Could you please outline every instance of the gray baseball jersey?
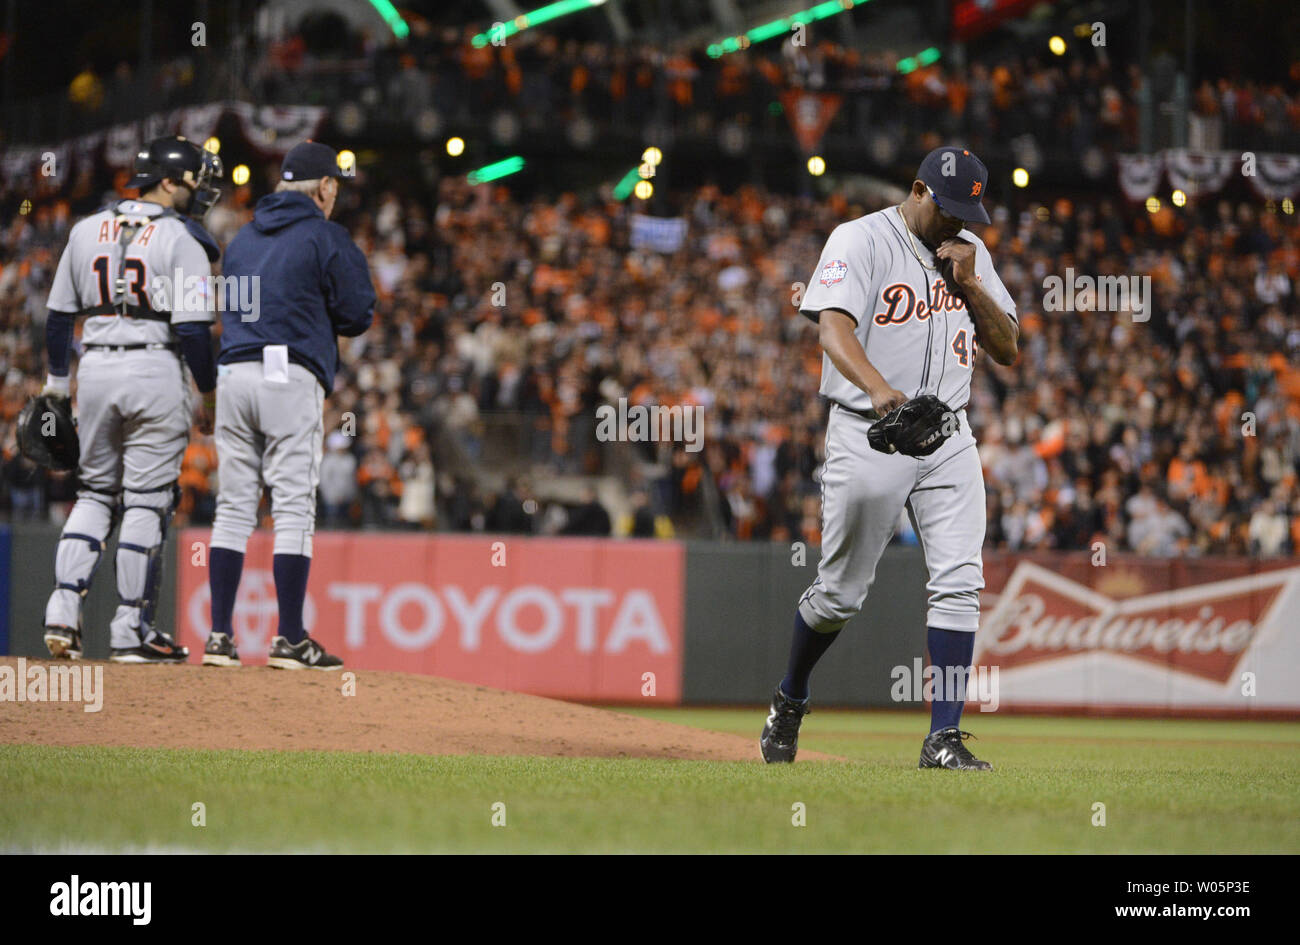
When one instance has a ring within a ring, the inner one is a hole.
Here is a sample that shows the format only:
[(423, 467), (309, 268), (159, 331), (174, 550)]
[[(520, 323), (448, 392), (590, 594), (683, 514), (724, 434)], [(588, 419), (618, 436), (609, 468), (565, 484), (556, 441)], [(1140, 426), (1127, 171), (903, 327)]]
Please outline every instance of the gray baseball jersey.
[[(816, 322), (822, 310), (832, 308), (847, 312), (856, 322), (855, 332), (872, 364), (890, 385), (910, 397), (929, 392), (954, 408), (968, 404), (976, 349), (974, 324), (963, 300), (948, 291), (943, 278), (937, 270), (935, 257), (915, 235), (911, 245), (898, 207), (892, 207), (837, 226), (828, 240), (802, 303), (801, 312)], [(820, 394), (853, 410), (867, 410), (872, 406), (869, 395), (845, 378), (824, 353)], [(1014, 318), (1015, 304), (996, 273), (989, 253), (980, 238), (963, 228), (958, 237), (976, 246), (976, 274), (987, 291)]]
[[(81, 450), (78, 499), (66, 520), (55, 561), (55, 589), (46, 605), (46, 626), (80, 628), (82, 605), (117, 514), (121, 513), (116, 564), (119, 603), (110, 626), (111, 647), (127, 650), (151, 638), (162, 566), (162, 550), (191, 423), (190, 376), (176, 349), (171, 325), (184, 321), (212, 321), (206, 298), (210, 266), (205, 252), (178, 217), (156, 204), (125, 199), (76, 223), (59, 262), (47, 304), (53, 310), (87, 316), (81, 340), (87, 348), (78, 365), (78, 433)], [(127, 350), (115, 346), (152, 346)]]
[[(82, 220), (72, 228), (49, 294), (47, 307), (56, 311), (88, 315), (82, 332), (82, 343), (117, 345), (173, 342), (170, 324), (186, 321), (214, 321), (208, 300), (210, 265), (204, 249), (187, 230), (183, 221), (157, 204), (125, 199)], [(124, 304), (128, 318), (109, 310)]]
[[(842, 310), (856, 321), (855, 333), (872, 364), (889, 384), (910, 397), (931, 392), (957, 411), (958, 429), (933, 455), (919, 459), (870, 449), (867, 436), (872, 421), (856, 412), (873, 408), (868, 394), (846, 379), (824, 355), (820, 392), (832, 401), (821, 480), (823, 504), (822, 552), (816, 581), (802, 595), (798, 609), (808, 626), (823, 631), (837, 630), (864, 607), (879, 559), (906, 509), (922, 545), (929, 573), (927, 626), (973, 632), (979, 628), (979, 593), (983, 586), (981, 551), (985, 533), (985, 504), (981, 465), (965, 411), (977, 349), (974, 322), (963, 300), (949, 291), (932, 253), (907, 229), (897, 206), (839, 225), (827, 241), (800, 310), (815, 322), (826, 308)], [(976, 246), (976, 273), (988, 293), (1014, 319), (1015, 305), (993, 268), (989, 252), (978, 237), (963, 228), (958, 237)]]

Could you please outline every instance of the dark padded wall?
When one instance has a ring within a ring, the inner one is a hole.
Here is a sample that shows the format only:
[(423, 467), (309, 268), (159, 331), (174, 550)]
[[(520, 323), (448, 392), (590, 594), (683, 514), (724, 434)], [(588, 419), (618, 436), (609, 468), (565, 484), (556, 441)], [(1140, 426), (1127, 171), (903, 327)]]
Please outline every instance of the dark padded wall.
[[(10, 568), (10, 600), (9, 653), (18, 656), (49, 658), (43, 640), (44, 607), (53, 585), (53, 563), (60, 530), (49, 525), (15, 523), (12, 527), (12, 548)], [(83, 640), (87, 658), (106, 659), (109, 651), (109, 627), (117, 602), (114, 565), (117, 541), (114, 536), (101, 559), (92, 590), (87, 598), (83, 615)], [(174, 631), (175, 607), (175, 537), (170, 535), (164, 551), (165, 563), (158, 610), (160, 629), (170, 633)]]
[[(785, 670), (796, 602), (815, 577), (819, 549), (809, 548), (804, 566), (793, 565), (791, 546), (766, 543), (744, 544), (688, 543), (687, 548), (686, 589), (686, 644), (683, 693), (685, 703), (765, 703)], [(863, 613), (850, 622), (817, 667), (812, 686), (813, 697), (819, 705), (867, 705), (899, 707), (889, 699), (890, 670), (925, 654), (926, 573), (919, 548), (890, 546), (880, 562), (870, 599)]]

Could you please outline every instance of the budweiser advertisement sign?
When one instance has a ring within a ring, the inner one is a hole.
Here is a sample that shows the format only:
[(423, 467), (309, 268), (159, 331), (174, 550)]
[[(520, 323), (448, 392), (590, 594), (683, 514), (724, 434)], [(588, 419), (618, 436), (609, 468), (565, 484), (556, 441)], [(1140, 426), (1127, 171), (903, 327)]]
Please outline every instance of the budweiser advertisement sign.
[[(328, 532), (317, 534), (303, 620), (314, 638), (345, 660), (345, 669), (416, 672), (553, 697), (595, 701), (680, 701), (682, 676), (684, 549), (671, 542)], [(262, 665), (278, 621), (272, 566), (273, 539), (270, 532), (257, 532), (249, 542), (233, 623), (242, 662)], [(197, 661), (209, 629), (209, 594), (206, 556), (207, 530), (188, 529), (179, 541), (177, 627)]]
[(1251, 562), (1127, 560), (1096, 568), (1085, 561), (1002, 559), (989, 562), (989, 587), (1001, 586), (977, 636), (977, 665), (998, 667), (1002, 705), (1239, 710), (1300, 708), (1300, 566), (1255, 572)]

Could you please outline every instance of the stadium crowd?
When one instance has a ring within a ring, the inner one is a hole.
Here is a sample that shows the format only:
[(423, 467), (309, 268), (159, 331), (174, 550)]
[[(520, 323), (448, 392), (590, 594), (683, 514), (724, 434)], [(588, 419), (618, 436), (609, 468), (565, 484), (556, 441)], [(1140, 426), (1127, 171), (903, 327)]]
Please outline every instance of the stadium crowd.
[[(455, 31), (416, 33), (406, 49), (383, 49), (366, 61), (398, 114), (415, 115), (422, 108), (454, 102), (451, 117), (461, 122), (502, 109), (516, 109), (538, 128), (580, 116), (643, 116), (657, 113), (680, 128), (708, 129), (730, 120), (748, 128), (785, 121), (773, 99), (786, 89), (845, 94), (846, 100), (828, 130), (862, 136), (886, 126), (912, 145), (924, 134), (963, 138), (979, 151), (1023, 135), (1033, 135), (1039, 147), (1062, 146), (1079, 153), (1095, 144), (1111, 150), (1134, 150), (1138, 141), (1138, 105), (1142, 84), (1138, 68), (1093, 49), (1067, 59), (1029, 53), (924, 64), (897, 51), (863, 52), (825, 40), (756, 46), (744, 53), (713, 58), (697, 47), (614, 46), (541, 37), (537, 42), (475, 48)], [(1215, 148), (1246, 140), (1258, 148), (1293, 146), (1300, 121), (1300, 71), (1287, 86), (1226, 78), (1199, 84), (1190, 103)], [(265, 68), (260, 72), (272, 92), (282, 83), (308, 95), (312, 69), (301, 63), (297, 69)], [(1173, 84), (1172, 64), (1166, 76), (1157, 69), (1154, 84)], [(1162, 100), (1171, 88), (1151, 89)]]
[[(461, 178), (443, 178), (435, 194), (410, 195), (353, 188), (342, 217), (368, 255), (380, 300), (375, 329), (345, 348), (345, 368), (329, 404), (320, 496), (325, 525), (607, 533), (612, 524), (589, 495), (577, 514), (553, 516), (534, 499), (526, 476), (487, 496), (437, 450), (448, 443), (472, 464), (494, 416), (524, 417), (525, 449), (540, 471), (601, 472), (608, 456), (594, 436), (595, 407), (606, 402), (700, 405), (707, 421), (703, 452), (649, 446), (665, 473), (654, 481), (637, 482), (639, 535), (655, 513), (678, 520), (704, 514), (709, 489), (728, 533), (739, 539), (817, 540), (824, 408), (816, 393), (821, 360), (814, 330), (795, 310), (794, 298), (834, 224), (879, 206), (705, 186), (680, 196), (688, 234), (676, 253), (631, 246), (630, 206), (601, 196), (516, 201), (506, 188), (471, 187)], [(1008, 548), (1082, 548), (1095, 542), (1159, 555), (1220, 552), (1274, 555), (1300, 548), (1300, 314), (1294, 289), (1300, 273), (1300, 229), (1295, 216), (1227, 200), (1155, 214), (1102, 198), (1076, 206), (1065, 199), (1013, 215), (1000, 206), (983, 235), (1020, 310), (1023, 338), (1019, 362), (1006, 369), (984, 358), (975, 371), (971, 413), (987, 475), (989, 545)], [(0, 232), (0, 412), (5, 456), (4, 504), (13, 519), (59, 513), (73, 496), (70, 478), (38, 470), (14, 452), (13, 418), (43, 377), (43, 304), (72, 215), (65, 199), (17, 216)], [(1085, 293), (1071, 311), (1044, 311), (1043, 278), (1069, 266), (1081, 273), (1151, 275), (1155, 298), (1149, 322), (1134, 322), (1128, 313), (1096, 312)], [(182, 474), (181, 520), (206, 521), (218, 479), (211, 440), (195, 436)], [(249, 214), (249, 202), (236, 194), (207, 221), (224, 243)]]
[[(793, 303), (832, 227), (881, 204), (705, 185), (671, 195), (688, 229), (679, 249), (634, 245), (631, 218), (638, 208), (601, 193), (518, 199), (505, 187), (469, 187), (461, 177), (389, 192), (366, 184), (345, 187), (338, 216), (368, 254), (380, 301), (374, 330), (344, 346), (344, 368), (329, 402), (320, 498), (324, 526), (652, 535), (713, 521), (738, 540), (817, 541), (824, 406), (816, 393), (821, 360), (814, 332)], [(1096, 190), (1093, 197), (998, 209), (983, 235), (1020, 310), (1024, 338), (1016, 366), (978, 365), (971, 406), (988, 484), (988, 543), (1001, 548), (1083, 548), (1095, 542), (1154, 554), (1239, 553), (1270, 555), (1300, 551), (1300, 223), (1279, 208), (1224, 196), (1153, 214)], [(849, 93), (831, 129), (857, 134), (883, 126), (972, 144), (1033, 133), (1044, 146), (1125, 150), (1136, 144), (1138, 75), (1107, 55), (938, 63), (902, 73), (894, 53), (862, 54), (827, 43), (762, 47), (714, 60), (700, 51), (564, 42), (552, 38), (475, 48), (466, 33), (416, 24), (404, 47), (380, 47), (364, 39), (321, 58), (293, 35), (259, 51), (242, 94), (259, 101), (321, 102), (327, 74), (348, 85), (333, 100), (377, 88), (383, 102), (371, 112), (406, 122), (435, 103), (452, 121), (514, 108), (530, 131), (581, 115), (636, 122), (667, 112), (674, 122), (785, 126), (773, 94), (787, 88)], [(44, 300), (69, 226), (103, 197), (103, 177), (81, 171), (71, 181), (5, 182), (0, 207), (23, 208), (0, 223), (0, 436), (5, 464), (0, 504), (11, 519), (59, 517), (74, 495), (73, 478), (36, 469), (14, 449), (13, 418), (44, 376)], [(539, 502), (528, 474), (487, 489), (470, 471), (501, 432), (537, 474), (611, 472), (610, 448), (595, 437), (595, 408), (626, 397), (630, 403), (703, 406), (707, 425), (702, 453), (651, 445), (630, 468), (633, 514), (615, 522), (590, 492), (567, 511)], [(160, 107), (208, 99), (199, 84), (228, 89), (244, 80), (182, 58), (140, 77), (123, 65), (103, 80), (88, 66), (74, 80), (68, 97), (85, 116), (121, 116), (132, 100)], [(1300, 93), (1226, 78), (1197, 88), (1192, 108), (1231, 141), (1244, 135), (1261, 149), (1283, 142), (1300, 124)], [(1090, 309), (1086, 295), (1072, 311), (1044, 311), (1044, 278), (1068, 267), (1085, 274), (1150, 275), (1156, 296), (1149, 322)], [(179, 519), (209, 521), (219, 477), (211, 440), (195, 435), (185, 459)], [(206, 220), (223, 245), (251, 215), (251, 192), (238, 187)]]
[[(251, 49), (251, 64), (198, 51), (185, 53), (140, 73), (123, 61), (102, 76), (88, 63), (69, 84), (66, 99), (80, 118), (119, 121), (183, 105), (237, 97), (252, 101), (329, 105), (364, 102), (370, 120), (411, 127), (423, 112), (436, 109), (442, 122), (472, 127), (503, 111), (519, 116), (526, 132), (539, 131), (585, 116), (607, 125), (637, 125), (649, 116), (679, 131), (708, 132), (728, 122), (745, 129), (784, 128), (780, 95), (792, 89), (845, 95), (827, 131), (863, 138), (886, 130), (894, 147), (929, 149), (928, 136), (959, 137), (983, 154), (1027, 135), (1039, 149), (1059, 148), (1078, 156), (1094, 145), (1110, 153), (1137, 148), (1142, 77), (1136, 66), (1080, 40), (1071, 56), (998, 53), (963, 62), (918, 62), (905, 51), (863, 52), (811, 36), (805, 46), (777, 42), (713, 59), (700, 47), (565, 41), (549, 35), (518, 37), (501, 46), (471, 44), (476, 29), (437, 28), (417, 19), (405, 43), (381, 45), (370, 36), (338, 31), (323, 50), (296, 33)], [(1190, 93), (1190, 105), (1205, 148), (1295, 149), (1300, 141), (1300, 65), (1295, 66), (1286, 84), (1225, 77), (1199, 83)], [(1162, 102), (1172, 94), (1174, 65), (1153, 64), (1150, 94)]]

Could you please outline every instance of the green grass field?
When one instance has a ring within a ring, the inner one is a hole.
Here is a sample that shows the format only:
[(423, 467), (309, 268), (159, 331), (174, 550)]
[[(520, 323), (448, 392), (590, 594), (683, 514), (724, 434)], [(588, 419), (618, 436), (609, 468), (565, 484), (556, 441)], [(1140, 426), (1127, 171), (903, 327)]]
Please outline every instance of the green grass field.
[[(915, 770), (923, 715), (826, 711), (809, 717), (801, 746), (847, 757), (851, 762), (770, 767), (754, 764), (319, 753), (196, 751), (0, 746), (0, 850), (64, 851), (651, 852), (1087, 852), (1300, 853), (1300, 723), (1100, 720), (970, 716), (966, 722), (981, 738), (971, 745), (998, 768), (990, 775)], [(751, 736), (763, 713), (756, 710), (653, 710), (637, 714)], [(206, 827), (190, 825), (195, 801), (206, 807)], [(1106, 827), (1092, 826), (1095, 802), (1106, 804)], [(504, 803), (506, 826), (492, 826), (493, 804)], [(796, 803), (805, 805), (806, 827), (791, 824)]]

